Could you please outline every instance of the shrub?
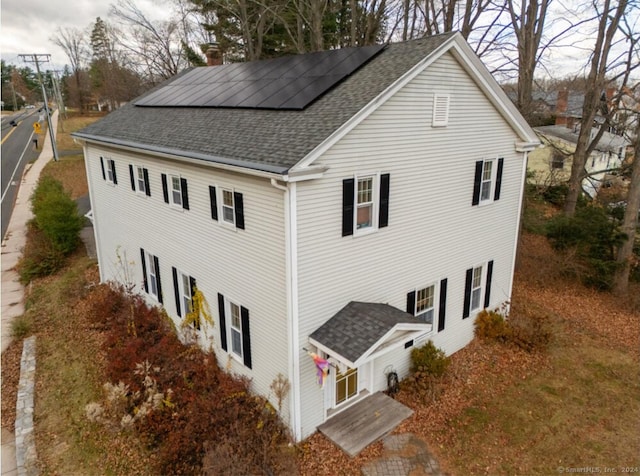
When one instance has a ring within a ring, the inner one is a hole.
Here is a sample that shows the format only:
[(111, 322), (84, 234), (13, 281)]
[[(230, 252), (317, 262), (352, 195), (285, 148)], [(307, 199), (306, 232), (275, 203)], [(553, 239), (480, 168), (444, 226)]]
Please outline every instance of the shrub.
[(20, 277), (20, 281), (25, 285), (35, 278), (53, 274), (62, 268), (65, 263), (65, 257), (63, 253), (53, 245), (51, 241), (47, 238), (41, 230), (37, 228), (33, 222), (30, 222), (27, 227), (27, 240), (21, 258), (17, 265), (17, 270)]
[(419, 372), (425, 374), (437, 377), (441, 377), (445, 372), (451, 360), (446, 355), (443, 350), (436, 348), (432, 341), (428, 341), (423, 347), (414, 348), (411, 353), (411, 372), (415, 373)]
[(498, 311), (483, 310), (477, 316), (474, 324), (475, 328), (474, 332), (476, 337), (485, 341), (495, 341), (500, 343), (511, 344), (529, 352), (537, 350), (543, 350), (548, 346), (552, 335), (549, 323), (549, 316), (538, 309), (527, 306), (516, 306), (512, 311), (507, 321)]
[(495, 311), (490, 311), (484, 308), (477, 316), (474, 323), (475, 328), (474, 332), (475, 336), (482, 340), (494, 340), (504, 342), (508, 340), (510, 336), (511, 330), (502, 315)]
[(566, 196), (568, 192), (568, 186), (565, 184), (560, 184), (558, 185), (551, 185), (544, 190), (542, 194), (543, 199), (547, 202), (553, 205), (558, 206), (563, 206)]
[(78, 215), (76, 203), (72, 200), (59, 181), (49, 176), (43, 176), (39, 181), (31, 199), (35, 222), (37, 226), (53, 244), (56, 249), (65, 255), (70, 253), (76, 249), (79, 242), (79, 233), (84, 223), (84, 218)]
[(30, 333), (31, 329), (31, 324), (29, 320), (24, 316), (20, 316), (12, 321), (11, 325), (12, 337), (19, 339), (26, 337)]
[(617, 247), (627, 238), (619, 229), (619, 221), (612, 216), (607, 209), (599, 206), (584, 206), (577, 209), (574, 217), (560, 215), (549, 221), (547, 228), (547, 236), (553, 248), (564, 253), (574, 250), (577, 258), (587, 265), (587, 271), (580, 277), (584, 283), (602, 289), (609, 289), (612, 283), (613, 275), (618, 266), (615, 260)]
[[(106, 375), (109, 382), (108, 389), (122, 388), (121, 407), (115, 408), (119, 419), (113, 418), (105, 405), (93, 405), (88, 409), (95, 421), (118, 422), (117, 427), (132, 424), (144, 443), (158, 455), (158, 466), (150, 471), (157, 474), (234, 474), (231, 461), (220, 461), (221, 456), (232, 454), (244, 474), (275, 474), (288, 473), (291, 466), (285, 448), (289, 441), (288, 432), (267, 400), (249, 393), (249, 380), (229, 375), (219, 368), (215, 356), (203, 352), (199, 347), (184, 345), (179, 341), (165, 314), (158, 308), (148, 306), (140, 296), (127, 294), (122, 287), (99, 285), (92, 289), (86, 301), (86, 313), (105, 334), (107, 364)], [(154, 407), (147, 405), (144, 418), (137, 418), (136, 408), (141, 408), (144, 402), (160, 394), (166, 395), (171, 391), (170, 401)], [(152, 380), (140, 379), (140, 365), (143, 361), (146, 369), (153, 369)]]

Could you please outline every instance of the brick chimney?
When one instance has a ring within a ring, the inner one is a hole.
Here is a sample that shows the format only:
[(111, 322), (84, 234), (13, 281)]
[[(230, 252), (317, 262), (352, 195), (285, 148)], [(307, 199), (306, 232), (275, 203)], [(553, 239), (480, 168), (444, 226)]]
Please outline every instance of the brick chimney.
[(567, 113), (569, 90), (565, 89), (558, 92), (556, 107), (556, 120), (555, 125), (562, 125), (567, 126), (567, 118), (566, 111)]
[(222, 55), (219, 48), (217, 43), (209, 43), (208, 48), (205, 52), (206, 57), (208, 66), (215, 66), (222, 65)]

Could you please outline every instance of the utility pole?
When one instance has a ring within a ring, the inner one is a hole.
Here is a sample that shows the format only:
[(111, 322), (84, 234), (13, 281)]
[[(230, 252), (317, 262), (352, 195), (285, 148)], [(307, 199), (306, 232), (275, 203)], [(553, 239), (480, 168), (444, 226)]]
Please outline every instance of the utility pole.
[(45, 86), (42, 77), (39, 64), (39, 61), (49, 62), (51, 54), (21, 54), (19, 55), (23, 60), (25, 62), (35, 63), (38, 76), (41, 85), (44, 103), (50, 138), (52, 143), (52, 147), (54, 155), (54, 160), (58, 162), (58, 155), (54, 132), (52, 127), (51, 118)]
[(66, 109), (64, 105), (58, 76), (59, 71), (54, 69), (52, 78), (55, 92), (57, 100), (59, 112), (66, 119)]

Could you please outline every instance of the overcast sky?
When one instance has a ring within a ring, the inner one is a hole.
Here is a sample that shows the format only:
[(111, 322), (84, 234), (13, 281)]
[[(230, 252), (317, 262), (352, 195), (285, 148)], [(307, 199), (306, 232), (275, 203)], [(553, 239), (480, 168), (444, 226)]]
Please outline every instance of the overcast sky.
[[(1, 0), (0, 7), (1, 28), (0, 33), (0, 55), (3, 60), (21, 66), (25, 65), (18, 54), (46, 53), (51, 55), (51, 62), (42, 65), (44, 70), (51, 69), (61, 70), (68, 61), (66, 54), (50, 40), (58, 28), (75, 28), (85, 31), (90, 29), (98, 16), (109, 22), (109, 8), (117, 0)], [(563, 76), (578, 73), (587, 62), (588, 50), (592, 48), (593, 37), (587, 33), (580, 43), (567, 40), (563, 41), (564, 47), (554, 49), (546, 59), (553, 75)], [(170, 13), (169, 0), (135, 0), (135, 4), (152, 19), (165, 19)], [(563, 15), (553, 10), (574, 2), (584, 8), (586, 0), (566, 0), (560, 3), (554, 2), (548, 20), (553, 20), (553, 26), (563, 27)], [(536, 74), (544, 74), (540, 68)]]
[[(51, 63), (42, 66), (46, 69), (60, 69), (69, 62), (65, 52), (50, 40), (58, 28), (76, 28), (83, 31), (91, 28), (97, 17), (107, 20), (110, 6), (116, 0), (1, 0), (0, 56), (3, 60), (20, 66), (25, 65), (17, 55), (21, 54), (42, 53), (51, 55)], [(156, 5), (161, 2), (150, 0), (136, 0), (136, 4), (145, 12), (154, 12), (153, 17), (161, 13), (158, 8), (149, 8), (152, 3)]]

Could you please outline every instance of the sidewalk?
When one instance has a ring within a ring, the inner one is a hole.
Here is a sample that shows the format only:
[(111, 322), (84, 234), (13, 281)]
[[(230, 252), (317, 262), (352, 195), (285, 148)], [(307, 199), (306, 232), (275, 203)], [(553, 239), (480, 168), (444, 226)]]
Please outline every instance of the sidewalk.
[[(14, 318), (24, 313), (24, 289), (14, 268), (19, 259), (26, 240), (26, 224), (31, 218), (30, 198), (43, 168), (53, 157), (53, 150), (49, 135), (47, 133), (38, 159), (30, 167), (28, 164), (21, 181), (14, 208), (1, 249), (1, 326), (0, 352), (4, 352), (11, 342), (11, 324)], [(1, 476), (12, 476), (25, 473), (18, 470), (16, 463), (15, 442), (14, 434), (2, 427), (1, 440)], [(58, 110), (52, 114), (52, 130), (57, 131)]]

